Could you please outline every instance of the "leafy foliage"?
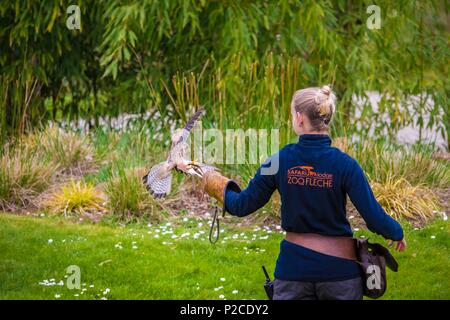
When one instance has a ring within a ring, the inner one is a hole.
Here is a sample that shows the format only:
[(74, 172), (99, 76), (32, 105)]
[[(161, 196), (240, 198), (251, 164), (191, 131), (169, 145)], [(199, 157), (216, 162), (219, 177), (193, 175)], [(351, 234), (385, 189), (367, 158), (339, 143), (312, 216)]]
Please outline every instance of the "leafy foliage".
[[(382, 21), (380, 29), (373, 30), (366, 27), (368, 1), (330, 0), (293, 2), (288, 0), (274, 1), (122, 1), (117, 0), (78, 2), (81, 10), (81, 30), (66, 29), (67, 5), (64, 1), (15, 1), (3, 2), (0, 11), (0, 90), (4, 98), (0, 100), (1, 137), (24, 132), (28, 126), (48, 119), (76, 119), (80, 117), (92, 118), (94, 127), (102, 115), (132, 111), (137, 112), (157, 108), (161, 114), (183, 119), (185, 110), (203, 104), (214, 114), (213, 123), (222, 127), (240, 125), (250, 118), (250, 111), (274, 117), (269, 121), (260, 121), (261, 125), (289, 118), (287, 109), (293, 91), (302, 87), (332, 82), (339, 96), (337, 130), (352, 130), (354, 113), (353, 95), (367, 101), (366, 90), (375, 90), (382, 93), (381, 110), (375, 113), (367, 103), (358, 121), (365, 125), (359, 130), (368, 130), (367, 125), (373, 126), (380, 136), (387, 127), (389, 135), (410, 122), (424, 128), (436, 124), (447, 137), (449, 129), (448, 111), (448, 2), (436, 0), (429, 1), (389, 0), (379, 1)], [(411, 95), (419, 95), (419, 100), (411, 102), (413, 112), (402, 109)], [(381, 117), (387, 111), (389, 122)], [(290, 140), (286, 129), (283, 140)], [(430, 98), (433, 104), (424, 104)]]

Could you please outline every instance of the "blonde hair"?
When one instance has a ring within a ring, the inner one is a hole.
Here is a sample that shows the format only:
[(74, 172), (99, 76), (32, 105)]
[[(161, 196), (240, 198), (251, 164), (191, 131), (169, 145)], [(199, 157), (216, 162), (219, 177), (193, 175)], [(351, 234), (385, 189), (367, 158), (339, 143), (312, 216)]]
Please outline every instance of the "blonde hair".
[(305, 113), (311, 123), (312, 128), (317, 131), (322, 131), (328, 129), (332, 116), (335, 111), (335, 102), (336, 98), (330, 86), (326, 85), (320, 88), (314, 87), (299, 90), (294, 93), (291, 104), (291, 107), (295, 108), (295, 112)]

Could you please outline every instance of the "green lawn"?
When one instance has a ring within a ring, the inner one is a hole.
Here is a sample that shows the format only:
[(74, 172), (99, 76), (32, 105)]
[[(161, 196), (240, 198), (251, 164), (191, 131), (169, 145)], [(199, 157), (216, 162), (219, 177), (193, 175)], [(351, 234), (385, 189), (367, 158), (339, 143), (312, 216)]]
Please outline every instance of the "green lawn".
[[(207, 241), (209, 221), (180, 217), (164, 228), (165, 223), (158, 225), (105, 226), (86, 224), (75, 224), (59, 218), (38, 218), (0, 214), (0, 299), (100, 299), (104, 296), (108, 299), (218, 299), (222, 295), (228, 299), (266, 299), (262, 286), (264, 278), (260, 268), (264, 264), (271, 273), (274, 267), (282, 234), (276, 229), (269, 233), (263, 229), (256, 231), (252, 228), (232, 228), (232, 221), (224, 222), (220, 242), (213, 246)], [(406, 225), (406, 235), (409, 247), (406, 253), (395, 253), (401, 267), (397, 274), (390, 272), (388, 276), (388, 290), (384, 299), (450, 299), (450, 235), (448, 221), (436, 221), (423, 229), (417, 231)], [(66, 267), (77, 264), (81, 270), (81, 289), (71, 289), (56, 284), (66, 280)], [(366, 231), (358, 231), (357, 235), (369, 235)], [(56, 285), (41, 285), (45, 280)], [(370, 234), (371, 239), (382, 240)]]

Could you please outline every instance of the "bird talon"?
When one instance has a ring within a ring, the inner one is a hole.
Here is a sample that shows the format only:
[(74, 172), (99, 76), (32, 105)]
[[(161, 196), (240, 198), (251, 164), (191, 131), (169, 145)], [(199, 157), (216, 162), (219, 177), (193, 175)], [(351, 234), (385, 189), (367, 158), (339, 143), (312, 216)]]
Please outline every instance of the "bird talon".
[(175, 167), (175, 170), (179, 173), (184, 173), (182, 174), (186, 173), (184, 171), (179, 169), (180, 168)]

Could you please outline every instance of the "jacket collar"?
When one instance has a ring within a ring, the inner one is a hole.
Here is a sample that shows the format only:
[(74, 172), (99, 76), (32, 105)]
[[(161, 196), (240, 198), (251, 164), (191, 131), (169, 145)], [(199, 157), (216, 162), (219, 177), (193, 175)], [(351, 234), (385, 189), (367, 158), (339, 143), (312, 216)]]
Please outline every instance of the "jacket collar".
[(326, 134), (304, 134), (299, 137), (299, 145), (304, 146), (325, 147), (330, 146), (331, 144), (331, 138)]

